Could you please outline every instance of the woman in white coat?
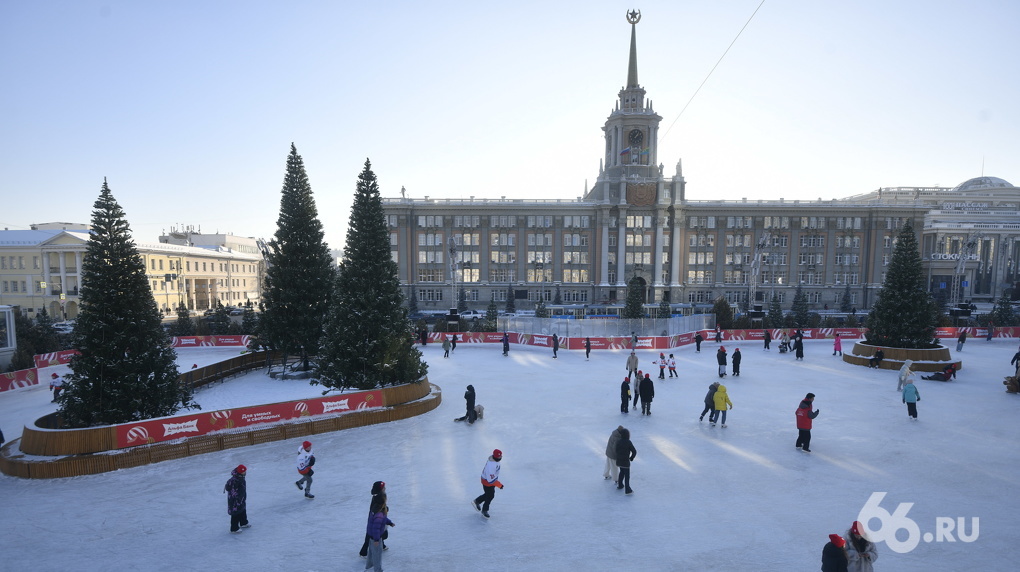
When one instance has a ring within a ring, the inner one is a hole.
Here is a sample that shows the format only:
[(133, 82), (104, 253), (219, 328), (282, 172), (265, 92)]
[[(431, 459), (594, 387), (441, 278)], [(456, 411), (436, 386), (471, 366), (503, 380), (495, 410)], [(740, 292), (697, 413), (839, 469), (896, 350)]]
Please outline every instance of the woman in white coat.
[(908, 359), (903, 364), (899, 371), (898, 380), (897, 391), (901, 392), (903, 388), (906, 384), (908, 379), (913, 378), (914, 373), (911, 369), (913, 362)]
[(850, 572), (874, 572), (873, 562), (877, 559), (877, 552), (875, 543), (866, 538), (863, 526), (859, 521), (855, 521), (845, 535), (848, 558), (848, 565), (847, 570)]

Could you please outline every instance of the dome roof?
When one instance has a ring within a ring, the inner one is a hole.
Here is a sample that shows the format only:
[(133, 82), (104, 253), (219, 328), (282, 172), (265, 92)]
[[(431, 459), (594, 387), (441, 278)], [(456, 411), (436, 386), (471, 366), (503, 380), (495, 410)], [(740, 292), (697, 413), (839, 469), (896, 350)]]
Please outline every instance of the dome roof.
[(1012, 188), (1015, 186), (1001, 178), (993, 177), (977, 177), (968, 180), (962, 183), (953, 189), (955, 191), (960, 191), (964, 192), (971, 191), (987, 190), (995, 188)]

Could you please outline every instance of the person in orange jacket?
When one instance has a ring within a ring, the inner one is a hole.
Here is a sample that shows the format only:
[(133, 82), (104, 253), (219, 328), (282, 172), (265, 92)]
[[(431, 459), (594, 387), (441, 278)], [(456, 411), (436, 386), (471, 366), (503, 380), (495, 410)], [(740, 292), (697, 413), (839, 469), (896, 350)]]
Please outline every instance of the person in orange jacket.
[(488, 512), (491, 502), (494, 498), (495, 488), (503, 489), (504, 485), (499, 481), (500, 465), (502, 454), (501, 450), (495, 449), (483, 468), (481, 476), (481, 481), (484, 493), (472, 501), (475, 509), (480, 511), (485, 518), (491, 517)]

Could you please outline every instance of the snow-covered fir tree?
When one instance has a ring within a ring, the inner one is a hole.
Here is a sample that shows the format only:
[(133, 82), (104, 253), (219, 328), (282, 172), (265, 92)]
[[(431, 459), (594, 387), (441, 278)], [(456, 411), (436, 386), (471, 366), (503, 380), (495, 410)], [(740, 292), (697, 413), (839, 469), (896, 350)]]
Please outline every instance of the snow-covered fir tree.
[(665, 297), (661, 299), (658, 310), (658, 317), (661, 319), (669, 319), (672, 315), (672, 310), (669, 301)]
[(308, 366), (308, 358), (318, 352), (324, 317), (328, 311), (335, 272), (315, 203), (302, 159), (293, 143), (287, 161), (276, 233), (268, 246), (267, 268), (263, 298), (264, 308), (261, 316), (259, 337), (262, 343), (287, 355), (300, 355), (304, 364)]
[(493, 332), (497, 331), (498, 313), (498, 309), (495, 299), (495, 295), (494, 291), (491, 295), (489, 303), (486, 312), (483, 331), (489, 332)]
[(196, 327), (194, 322), (191, 317), (191, 313), (183, 303), (178, 305), (176, 313), (177, 319), (170, 327), (170, 334), (173, 336), (194, 336), (196, 331)]
[(627, 291), (627, 296), (623, 310), (622, 308), (621, 318), (626, 319), (639, 319), (644, 317), (644, 311), (643, 307), (644, 297), (644, 289), (641, 281), (637, 276), (633, 276), (628, 282)]
[(516, 313), (515, 302), (515, 294), (512, 283), (507, 287), (507, 295), (506, 299), (505, 312), (509, 314), (513, 314)]
[(773, 328), (782, 328), (784, 325), (784, 313), (778, 296), (779, 295), (773, 292), (770, 299), (766, 321), (769, 326)]
[(729, 303), (724, 297), (720, 296), (715, 300), (713, 308), (716, 318), (716, 324), (724, 329), (729, 329), (732, 327), (734, 316), (733, 311)]
[(71, 373), (66, 378), (65, 390), (59, 398), (60, 414), (69, 427), (80, 427), (114, 424), (171, 415), (183, 407), (192, 407), (190, 386), (179, 383), (175, 352), (171, 346), (169, 337), (161, 325), (162, 317), (151, 292), (144, 263), (132, 239), (124, 213), (104, 181), (100, 195), (94, 205), (90, 234), (81, 268), (80, 309), (72, 336), (72, 347), (80, 352), (70, 362)]
[(994, 326), (999, 327), (1015, 326), (1017, 323), (1017, 317), (1014, 309), (1008, 296), (1003, 294), (997, 301), (995, 306), (991, 314), (991, 321)]
[(544, 300), (540, 299), (537, 303), (535, 307), (535, 318), (549, 318), (549, 311), (546, 306)]
[(807, 297), (803, 290), (802, 286), (798, 284), (795, 290), (794, 297), (792, 304), (791, 313), (794, 319), (794, 323), (799, 327), (809, 327), (810, 315)]
[(319, 384), (338, 389), (351, 388), (366, 389), (421, 381), (428, 370), (420, 352), (412, 342), (413, 335), (398, 278), (398, 268), (392, 258), (377, 180), (367, 159), (363, 170), (359, 175), (346, 238), (345, 255), (336, 278), (332, 304), (327, 315), (319, 356)]
[(937, 321), (937, 307), (926, 287), (926, 280), (916, 237), (909, 221), (900, 230), (883, 285), (868, 316), (865, 338), (868, 344), (904, 348), (929, 348), (935, 346), (935, 332)]

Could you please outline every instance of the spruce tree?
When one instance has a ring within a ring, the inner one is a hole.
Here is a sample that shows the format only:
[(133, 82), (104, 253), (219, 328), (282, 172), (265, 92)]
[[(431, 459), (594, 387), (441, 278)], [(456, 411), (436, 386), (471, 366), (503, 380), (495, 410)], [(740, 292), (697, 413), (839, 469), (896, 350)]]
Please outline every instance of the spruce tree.
[(664, 296), (661, 301), (658, 310), (660, 320), (661, 319), (666, 319), (670, 318), (672, 314), (672, 310), (669, 301)]
[(1015, 326), (1017, 323), (1017, 317), (1013, 307), (1008, 296), (1003, 294), (998, 300), (991, 314), (991, 319), (994, 326), (1001, 327)]
[(495, 293), (493, 292), (490, 299), (489, 305), (488, 305), (485, 317), (484, 331), (489, 332), (493, 332), (497, 331), (498, 311), (495, 299)]
[(253, 336), (257, 335), (259, 326), (259, 315), (255, 312), (253, 304), (249, 301), (247, 305), (245, 306), (241, 324), (241, 333), (245, 335)]
[(333, 303), (327, 316), (319, 358), (319, 383), (330, 388), (342, 389), (350, 387), (364, 389), (421, 381), (428, 371), (421, 354), (412, 341), (413, 336), (398, 277), (398, 268), (391, 256), (388, 231), (385, 225), (378, 183), (367, 159), (363, 170), (359, 175), (349, 221), (345, 250), (346, 256), (340, 266), (334, 288)]
[(167, 334), (161, 325), (162, 317), (151, 292), (144, 263), (130, 235), (130, 229), (122, 210), (104, 180), (100, 195), (94, 205), (90, 234), (81, 268), (80, 310), (72, 336), (72, 346), (81, 353), (72, 358), (65, 388), (59, 399), (61, 416), (69, 427), (84, 427), (122, 423), (172, 415), (182, 407), (192, 407), (190, 386), (179, 384), (176, 357)]
[(770, 299), (768, 313), (766, 319), (770, 327), (775, 328), (782, 328), (784, 325), (784, 314), (778, 295), (774, 291)]
[(540, 299), (536, 305), (535, 310), (535, 318), (549, 318), (549, 311), (546, 306), (544, 300)]
[(732, 328), (734, 318), (732, 308), (725, 298), (721, 296), (715, 300), (713, 310), (716, 317), (716, 324), (723, 329), (728, 329)]
[(560, 290), (560, 286), (557, 284), (555, 287), (555, 292), (553, 300), (553, 305), (562, 305), (563, 303)]
[(937, 308), (932, 296), (926, 289), (926, 281), (916, 237), (909, 221), (900, 230), (882, 289), (878, 293), (876, 301), (868, 317), (865, 337), (868, 344), (873, 345), (903, 348), (930, 348), (935, 346), (935, 332), (937, 320)]
[(505, 312), (509, 314), (516, 314), (515, 301), (515, 293), (512, 284), (509, 284), (508, 287), (506, 299)]
[(852, 307), (851, 296), (851, 291), (849, 283), (847, 283), (841, 298), (840, 307), (840, 312), (847, 313), (851, 312)]
[(270, 348), (282, 351), (286, 355), (300, 355), (307, 369), (310, 356), (318, 352), (324, 317), (328, 311), (335, 273), (315, 203), (302, 159), (292, 143), (287, 161), (276, 234), (269, 244), (264, 292), (264, 309), (260, 321), (260, 339)]
[(179, 337), (186, 336), (194, 336), (196, 331), (195, 324), (191, 317), (190, 312), (184, 304), (180, 304), (177, 309), (177, 320), (170, 326), (170, 335)]
[(419, 309), (415, 286), (414, 288), (413, 284), (410, 289), (408, 301), (408, 314), (415, 314), (419, 313)]
[(810, 319), (808, 301), (800, 283), (796, 288), (792, 305), (791, 312), (793, 316), (795, 324), (799, 327), (808, 327)]
[(641, 280), (635, 275), (628, 282), (626, 302), (621, 314), (621, 318), (626, 319), (639, 319), (644, 317), (643, 300), (644, 302), (644, 289)]
[(467, 297), (465, 286), (461, 285), (458, 292), (458, 301), (457, 305), (458, 311), (462, 313), (468, 310)]

